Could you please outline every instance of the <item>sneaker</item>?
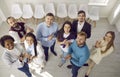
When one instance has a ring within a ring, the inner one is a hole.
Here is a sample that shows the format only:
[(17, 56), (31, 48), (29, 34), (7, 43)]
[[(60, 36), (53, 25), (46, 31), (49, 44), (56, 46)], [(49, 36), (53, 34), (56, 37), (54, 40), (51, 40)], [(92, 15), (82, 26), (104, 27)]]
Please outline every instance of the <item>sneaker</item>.
[(89, 66), (88, 63), (86, 63), (82, 66)]
[(72, 68), (72, 65), (67, 65), (67, 68), (70, 69)]

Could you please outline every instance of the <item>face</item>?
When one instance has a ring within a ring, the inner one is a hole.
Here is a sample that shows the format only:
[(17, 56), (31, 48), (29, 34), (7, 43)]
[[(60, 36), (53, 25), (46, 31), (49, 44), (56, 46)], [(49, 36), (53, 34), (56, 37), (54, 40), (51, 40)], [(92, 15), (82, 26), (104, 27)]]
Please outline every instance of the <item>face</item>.
[(84, 22), (85, 20), (85, 14), (84, 13), (80, 13), (79, 15), (78, 13), (78, 21), (80, 22)]
[(34, 43), (34, 39), (31, 37), (26, 37), (26, 42), (27, 42), (29, 46), (33, 44)]
[(84, 45), (86, 40), (85, 36), (82, 36), (78, 35), (76, 39), (76, 41), (78, 45), (79, 46), (80, 46)]
[(5, 41), (5, 45), (4, 43), (5, 47), (6, 48), (9, 50), (12, 50), (14, 47), (14, 41), (10, 39), (6, 40)]
[(11, 18), (7, 20), (7, 21), (10, 26), (14, 26), (16, 22), (15, 19)]
[(64, 27), (64, 31), (65, 33), (69, 33), (71, 28), (69, 24), (65, 24)]
[(104, 38), (105, 38), (106, 41), (110, 42), (112, 38), (112, 35), (109, 33), (107, 33)]
[(45, 19), (46, 24), (47, 22), (47, 26), (49, 26), (53, 23), (54, 17), (52, 16), (46, 16)]

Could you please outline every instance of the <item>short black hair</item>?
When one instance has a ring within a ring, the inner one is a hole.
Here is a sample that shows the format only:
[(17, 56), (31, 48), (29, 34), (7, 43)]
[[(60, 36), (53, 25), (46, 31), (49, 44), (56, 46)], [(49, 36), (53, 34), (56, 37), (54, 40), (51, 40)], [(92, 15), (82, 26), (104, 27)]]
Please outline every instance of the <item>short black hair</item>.
[(15, 41), (13, 37), (9, 35), (5, 35), (0, 38), (0, 42), (1, 46), (5, 47), (5, 45), (4, 45), (6, 40), (10, 40), (9, 39), (13, 41), (14, 42)]
[(53, 16), (54, 17), (53, 13), (47, 13), (46, 16)]
[(78, 16), (80, 13), (84, 13), (85, 17), (86, 15), (85, 11), (81, 10), (79, 11), (78, 12)]

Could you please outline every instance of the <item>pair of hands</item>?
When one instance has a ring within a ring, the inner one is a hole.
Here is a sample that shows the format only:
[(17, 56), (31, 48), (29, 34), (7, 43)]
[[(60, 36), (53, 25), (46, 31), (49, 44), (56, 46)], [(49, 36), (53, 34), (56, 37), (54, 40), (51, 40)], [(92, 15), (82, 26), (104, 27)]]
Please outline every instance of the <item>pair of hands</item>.
[(19, 59), (21, 62), (26, 58), (28, 59), (28, 63), (29, 61), (30, 63), (33, 58), (32, 55), (31, 55), (27, 53), (21, 53), (20, 57), (19, 55)]
[(101, 48), (102, 46), (101, 45), (101, 41), (96, 41), (95, 46), (97, 48)]
[(54, 36), (54, 34), (53, 34), (48, 37), (48, 41), (52, 40), (52, 39)]

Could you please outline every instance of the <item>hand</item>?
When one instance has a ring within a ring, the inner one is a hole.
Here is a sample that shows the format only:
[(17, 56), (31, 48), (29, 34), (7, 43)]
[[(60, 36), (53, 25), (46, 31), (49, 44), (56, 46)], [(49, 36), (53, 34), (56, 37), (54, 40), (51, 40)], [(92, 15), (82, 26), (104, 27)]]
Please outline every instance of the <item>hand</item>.
[(48, 37), (48, 41), (53, 40), (51, 39), (55, 36), (53, 34)]
[(101, 41), (96, 41), (95, 46), (97, 48), (101, 47)]
[(65, 57), (66, 61), (67, 59), (71, 59), (71, 55), (69, 54)]

